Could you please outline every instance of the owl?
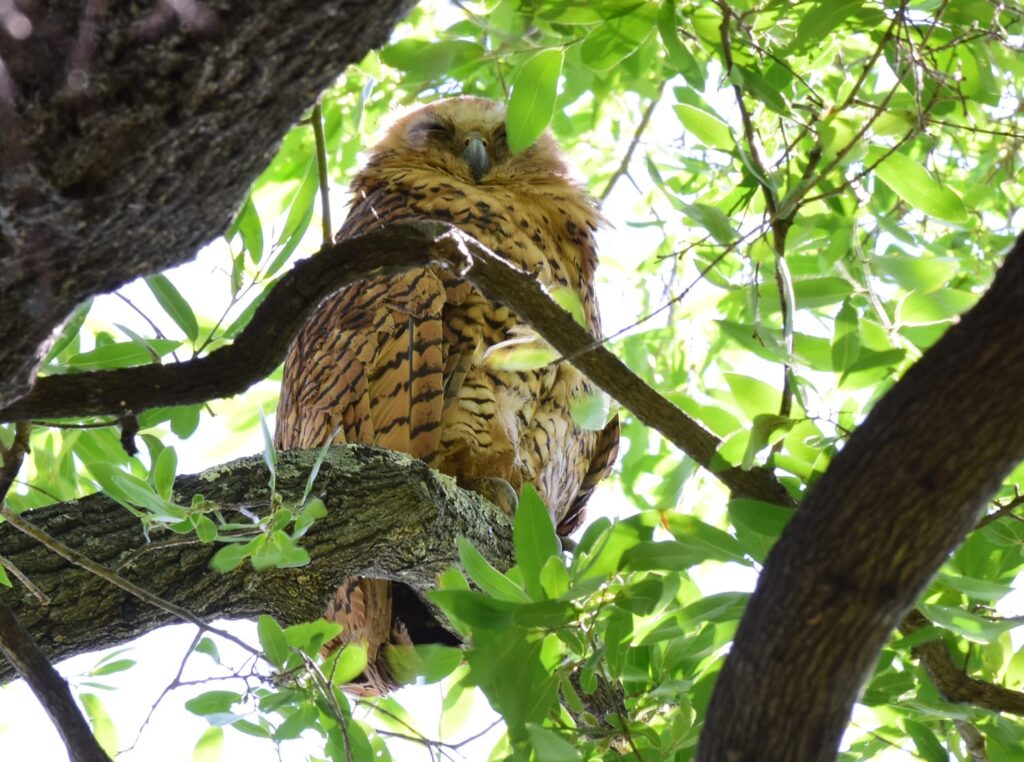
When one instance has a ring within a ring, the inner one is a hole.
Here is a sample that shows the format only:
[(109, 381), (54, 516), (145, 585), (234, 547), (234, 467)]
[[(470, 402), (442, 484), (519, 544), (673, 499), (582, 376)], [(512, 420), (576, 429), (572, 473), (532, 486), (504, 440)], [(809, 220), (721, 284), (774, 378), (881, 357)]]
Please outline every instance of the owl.
[[(599, 432), (581, 427), (572, 414), (573, 405), (596, 390), (569, 362), (556, 361), (535, 369), (515, 370), (494, 361), (496, 349), (536, 338), (509, 308), (487, 298), (451, 270), (433, 267), (371, 278), (340, 290), (321, 304), (295, 340), (286, 357), (275, 439), (279, 449), (320, 447), (327, 441), (371, 444), (411, 454), (511, 512), (524, 483), (534, 484), (563, 537), (580, 524), (589, 495), (613, 465), (620, 435), (616, 418)], [(546, 133), (523, 152), (513, 153), (506, 142), (505, 106), (487, 99), (464, 95), (411, 109), (391, 124), (352, 183), (352, 205), (337, 240), (361, 235), (391, 224), (429, 220), (453, 224), (552, 289), (568, 289), (578, 297), (588, 329), (601, 336), (594, 280), (597, 261), (594, 234), (602, 220), (594, 203), (576, 181), (555, 140)], [(388, 580), (354, 577), (344, 580), (328, 603), (327, 618), (342, 623), (343, 631), (332, 647), (355, 641), (366, 644), (368, 663), (363, 675), (347, 688), (360, 695), (382, 695), (397, 685), (387, 657), (390, 647), (433, 638), (410, 591)]]

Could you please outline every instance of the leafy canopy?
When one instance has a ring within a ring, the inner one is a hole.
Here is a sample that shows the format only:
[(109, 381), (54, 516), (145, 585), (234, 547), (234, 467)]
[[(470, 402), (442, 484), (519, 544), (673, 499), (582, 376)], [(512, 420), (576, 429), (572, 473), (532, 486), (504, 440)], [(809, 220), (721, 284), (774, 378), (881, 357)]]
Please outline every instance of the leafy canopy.
[[(387, 111), (400, 104), (464, 92), (508, 101), (509, 146), (520, 151), (549, 127), (571, 156), (616, 229), (603, 237), (602, 293), (612, 348), (634, 371), (724, 441), (717, 455), (732, 465), (771, 465), (795, 497), (816, 480), (873, 403), (983, 292), (1023, 220), (1020, 162), (1024, 16), (1017, 5), (961, 0), (724, 3), (540, 0), (485, 0), (453, 7), (425, 4), (415, 8), (387, 45), (347, 72), (319, 101), (330, 177), (335, 192), (350, 178)], [(595, 515), (571, 554), (561, 552), (542, 504), (527, 490), (515, 520), (516, 565), (503, 574), (460, 539), (462, 569), (446, 572), (434, 597), (471, 644), (464, 652), (442, 646), (418, 647), (396, 667), (408, 678), (446, 685), (440, 738), (423, 727), (395, 700), (351, 702), (336, 687), (361, 670), (366, 654), (351, 646), (320, 665), (317, 647), (336, 633), (324, 622), (283, 628), (263, 617), (257, 631), (269, 664), (301, 679), (262, 682), (253, 691), (210, 690), (186, 705), (211, 723), (196, 747), (197, 758), (217, 759), (225, 726), (281, 746), (311, 730), (330, 759), (398, 759), (395, 735), (420, 735), (436, 757), (456, 753), (457, 739), (478, 688), (504, 720), (492, 760), (688, 759), (693, 756), (711, 691), (758, 568), (789, 518), (789, 509), (728, 497), (714, 479), (623, 410), (624, 447), (613, 484), (604, 494), (615, 520)], [(210, 353), (240, 333), (260, 299), (293, 260), (318, 248), (320, 207), (313, 130), (305, 122), (292, 129), (221, 242), (205, 252), (206, 282), (161, 274), (125, 291), (147, 320), (102, 300), (79, 309), (45, 360), (47, 374), (117, 367)], [(899, 749), (927, 760), (966, 759), (965, 727), (982, 732), (991, 759), (1011, 759), (1024, 742), (1024, 728), (1001, 713), (942, 700), (910, 649), (924, 638), (942, 638), (971, 677), (1024, 690), (1024, 652), (1000, 606), (1024, 567), (1024, 524), (1012, 517), (1020, 468), (998, 493), (1001, 516), (972, 532), (922, 597), (920, 609), (935, 626), (913, 637), (892, 636), (859, 702), (842, 759), (868, 759)], [(41, 423), (33, 430), (31, 455), (9, 503), (21, 511), (101, 489), (137, 513), (154, 533), (167, 529), (223, 543), (217, 568), (303, 564), (302, 534), (322, 513), (316, 501), (279, 506), (259, 525), (229, 523), (208, 503), (177, 507), (169, 498), (182, 446), (214, 459), (234, 453), (260, 431), (256, 410), (273, 405), (278, 374), (237, 399), (148, 411), (138, 419), (146, 452), (130, 458), (110, 420), (88, 429)], [(81, 695), (97, 732), (109, 739), (112, 725), (97, 693)], [(216, 646), (204, 639), (196, 649), (215, 656)]]

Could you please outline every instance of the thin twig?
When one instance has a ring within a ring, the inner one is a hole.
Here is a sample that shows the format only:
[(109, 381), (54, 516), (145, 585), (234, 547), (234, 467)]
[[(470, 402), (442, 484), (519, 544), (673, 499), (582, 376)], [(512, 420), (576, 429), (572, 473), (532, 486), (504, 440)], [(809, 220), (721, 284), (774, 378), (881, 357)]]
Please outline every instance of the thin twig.
[(599, 201), (603, 204), (607, 200), (617, 181), (628, 172), (630, 162), (643, 134), (649, 123), (654, 111), (661, 99), (667, 80), (662, 80), (657, 89), (656, 93), (642, 114), (640, 121), (623, 158), (619, 165), (610, 178), (599, 197)]
[(329, 174), (328, 170), (326, 145), (323, 126), (322, 106), (318, 102), (313, 109), (311, 121), (314, 133), (319, 180), (319, 189), (321, 201), (322, 239), (325, 246), (330, 245), (333, 239), (333, 230), (331, 219), (329, 196)]
[(44, 606), (49, 605), (51, 599), (31, 581), (31, 579), (26, 575), (9, 559), (6, 556), (0, 555), (0, 565), (21, 582), (30, 593)]

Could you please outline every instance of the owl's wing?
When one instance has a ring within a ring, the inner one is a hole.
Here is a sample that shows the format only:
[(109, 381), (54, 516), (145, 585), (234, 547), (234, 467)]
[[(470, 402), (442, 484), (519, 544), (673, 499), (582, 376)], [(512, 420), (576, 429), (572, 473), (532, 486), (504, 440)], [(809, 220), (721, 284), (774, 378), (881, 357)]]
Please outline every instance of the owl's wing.
[(558, 523), (556, 530), (559, 536), (566, 537), (578, 528), (584, 519), (586, 504), (597, 484), (609, 474), (615, 462), (618, 451), (620, 435), (619, 417), (615, 415), (598, 435), (589, 463), (587, 471), (569, 510)]
[[(282, 448), (318, 447), (337, 429), (334, 441), (371, 444), (406, 453), (430, 462), (434, 459), (439, 442), (446, 378), (452, 365), (442, 326), (442, 313), (448, 294), (440, 277), (429, 269), (416, 269), (399, 276), (379, 277), (346, 287), (328, 299), (300, 334), (288, 355), (278, 416), (277, 443)], [(400, 193), (379, 192), (358, 198), (337, 238), (344, 239), (369, 232), (384, 225), (415, 218)]]

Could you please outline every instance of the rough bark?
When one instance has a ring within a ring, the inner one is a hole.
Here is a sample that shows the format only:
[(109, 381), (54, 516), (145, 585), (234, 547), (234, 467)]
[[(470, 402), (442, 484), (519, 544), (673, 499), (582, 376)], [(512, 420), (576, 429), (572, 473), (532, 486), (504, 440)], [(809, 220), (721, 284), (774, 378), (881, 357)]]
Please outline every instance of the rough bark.
[(46, 3), (18, 3), (30, 26), (24, 40), (0, 33), (0, 273), (0, 405), (26, 392), (52, 330), (86, 297), (114, 289), (137, 276), (162, 270), (191, 258), (197, 249), (225, 229), (253, 178), (267, 165), (281, 137), (344, 68), (384, 41), (412, 0), (287, 0), (257, 4), (228, 0), (197, 2), (192, 16), (179, 15), (170, 3), (117, 3), (98, 0), (58, 0)]
[(949, 553), (975, 524), (978, 514), (1009, 470), (1024, 457), (1024, 237), (1020, 239), (985, 296), (922, 357), (875, 407), (809, 494), (767, 559), (714, 692), (698, 752), (698, 760), (798, 760), (802, 762), (834, 759), (856, 695), (874, 664), (881, 646)]
[[(243, 618), (268, 613), (287, 623), (314, 619), (323, 613), (325, 600), (344, 577), (357, 574), (396, 580), (420, 591), (433, 588), (438, 573), (458, 560), (455, 539), (464, 535), (498, 568), (508, 568), (513, 551), (510, 519), (474, 493), (460, 490), (450, 478), (405, 455), (365, 446), (343, 445), (331, 449), (320, 469), (313, 493), (323, 499), (329, 513), (300, 540), (312, 559), (307, 567), (254, 572), (248, 562), (226, 575), (209, 570), (208, 562), (220, 544), (205, 544), (158, 530), (146, 541), (139, 519), (102, 494), (33, 511), (26, 517), (48, 534), (162, 598), (206, 618)], [(52, 661), (128, 641), (152, 629), (175, 621), (169, 613), (141, 602), (107, 582), (67, 562), (5, 523), (0, 526), (0, 551), (52, 601), (45, 607), (22, 587), (0, 589), (0, 600), (9, 607)], [(176, 481), (174, 493), (179, 504), (188, 505), (194, 493), (221, 505), (228, 521), (245, 520), (233, 505), (262, 516), (268, 510), (267, 468), (261, 456), (251, 456)], [(317, 453), (311, 450), (278, 453), (277, 490), (286, 499), (299, 499)], [(14, 676), (9, 663), (0, 663), (0, 682)]]

